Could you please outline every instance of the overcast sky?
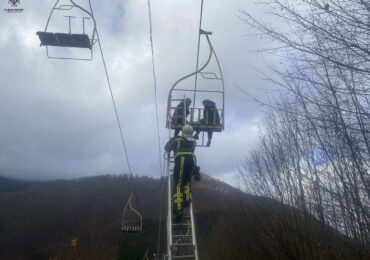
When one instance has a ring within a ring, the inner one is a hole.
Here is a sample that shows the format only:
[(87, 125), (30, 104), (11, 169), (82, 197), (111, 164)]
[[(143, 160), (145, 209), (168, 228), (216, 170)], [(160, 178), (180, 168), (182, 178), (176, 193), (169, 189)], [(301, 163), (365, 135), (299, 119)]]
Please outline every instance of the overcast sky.
[[(54, 2), (50, 0), (21, 1), (20, 8), (25, 9), (21, 14), (6, 13), (3, 8), (10, 8), (8, 1), (4, 0), (0, 5), (0, 83), (0, 175), (19, 178), (40, 179), (70, 178), (104, 174), (110, 174), (127, 172), (127, 165), (123, 158), (123, 153), (99, 49), (95, 45), (93, 61), (77, 61), (53, 60), (46, 57), (45, 48), (41, 47), (36, 32), (44, 30), (47, 19)], [(109, 0), (105, 1), (91, 0), (110, 77), (133, 171), (140, 175), (159, 176), (159, 169), (152, 69), (149, 34), (147, 0)], [(226, 181), (230, 182), (258, 134), (258, 126), (263, 114), (260, 105), (245, 100), (237, 86), (261, 99), (266, 96), (267, 83), (252, 68), (258, 67), (263, 69), (263, 58), (252, 51), (269, 44), (262, 39), (244, 36), (250, 33), (249, 28), (238, 17), (238, 9), (245, 9), (258, 16), (256, 7), (251, 1), (239, 0), (228, 1), (214, 0), (204, 0), (203, 29), (213, 32), (211, 39), (222, 66), (226, 86), (225, 115), (226, 122), (225, 133), (215, 133), (210, 148), (199, 148), (196, 152), (201, 171)], [(168, 131), (165, 127), (165, 115), (168, 91), (173, 83), (182, 76), (194, 71), (196, 63), (200, 1), (152, 0), (153, 37), (158, 93), (161, 148), (168, 139)], [(66, 29), (67, 19), (52, 16), (50, 25)], [(205, 60), (208, 50), (202, 42), (200, 63)], [(77, 0), (79, 4), (86, 6), (87, 0)], [(81, 28), (71, 28), (77, 31)]]

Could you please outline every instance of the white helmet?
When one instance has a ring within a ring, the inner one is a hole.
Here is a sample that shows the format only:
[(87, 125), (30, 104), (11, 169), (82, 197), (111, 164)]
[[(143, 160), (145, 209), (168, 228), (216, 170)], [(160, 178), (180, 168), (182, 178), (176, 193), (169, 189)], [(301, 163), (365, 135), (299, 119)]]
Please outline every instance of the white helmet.
[(189, 141), (193, 141), (194, 140), (193, 135), (193, 127), (191, 125), (187, 124), (183, 126), (182, 131), (182, 135), (185, 139)]

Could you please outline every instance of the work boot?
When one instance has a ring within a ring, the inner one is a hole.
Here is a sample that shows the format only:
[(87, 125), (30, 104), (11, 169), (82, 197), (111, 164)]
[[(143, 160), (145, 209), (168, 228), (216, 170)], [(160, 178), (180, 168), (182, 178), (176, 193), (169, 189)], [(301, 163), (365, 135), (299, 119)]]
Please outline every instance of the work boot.
[(206, 146), (209, 147), (210, 147), (211, 144), (211, 140), (208, 140)]
[(199, 133), (196, 133), (193, 138), (196, 140), (200, 139), (199, 138)]

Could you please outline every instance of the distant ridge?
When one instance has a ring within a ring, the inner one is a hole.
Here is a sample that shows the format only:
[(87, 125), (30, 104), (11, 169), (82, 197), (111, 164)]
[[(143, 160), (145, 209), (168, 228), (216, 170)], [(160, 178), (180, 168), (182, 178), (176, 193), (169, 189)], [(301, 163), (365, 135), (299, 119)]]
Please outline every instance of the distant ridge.
[(13, 192), (25, 190), (41, 182), (31, 181), (21, 180), (0, 176), (0, 194), (2, 193), (9, 192)]

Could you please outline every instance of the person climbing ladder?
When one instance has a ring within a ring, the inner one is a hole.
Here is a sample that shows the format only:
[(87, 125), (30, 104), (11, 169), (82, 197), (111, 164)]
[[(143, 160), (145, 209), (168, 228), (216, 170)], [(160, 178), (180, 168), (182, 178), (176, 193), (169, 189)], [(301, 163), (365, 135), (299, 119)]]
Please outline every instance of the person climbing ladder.
[(189, 125), (185, 125), (182, 129), (182, 136), (175, 136), (169, 140), (169, 142), (165, 146), (165, 150), (169, 152), (173, 151), (175, 160), (174, 172), (173, 174), (174, 178), (173, 193), (173, 213), (175, 216), (175, 222), (179, 222), (182, 218), (184, 206), (189, 206), (190, 202), (191, 182), (191, 177), (195, 174), (196, 164), (196, 157), (194, 151), (196, 146), (196, 142), (193, 137), (193, 128)]

